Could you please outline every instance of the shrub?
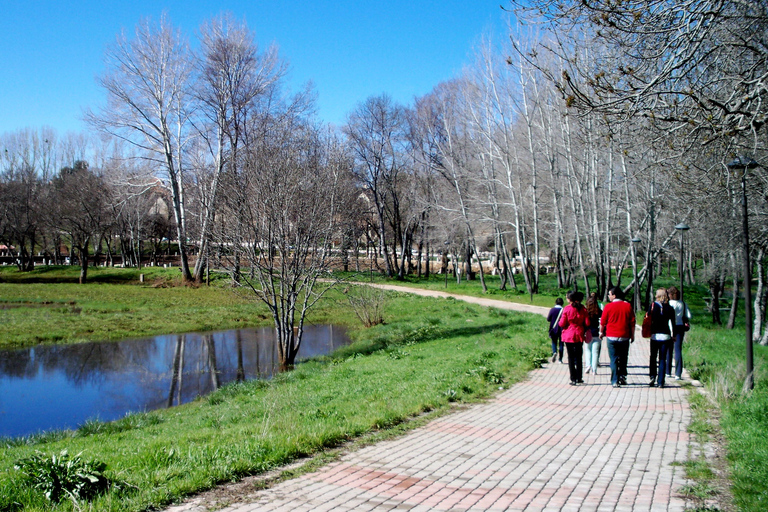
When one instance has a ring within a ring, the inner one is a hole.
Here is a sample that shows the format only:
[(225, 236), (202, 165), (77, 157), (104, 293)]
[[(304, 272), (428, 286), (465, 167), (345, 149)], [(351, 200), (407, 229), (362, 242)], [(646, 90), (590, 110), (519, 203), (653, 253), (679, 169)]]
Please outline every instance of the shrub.
[(356, 314), (365, 327), (369, 328), (384, 322), (383, 315), (383, 311), (386, 304), (386, 291), (371, 286), (367, 286), (352, 286), (345, 291), (349, 303)]
[(58, 503), (63, 498), (68, 497), (74, 500), (88, 500), (107, 489), (110, 485), (110, 481), (102, 474), (107, 465), (99, 461), (85, 461), (78, 454), (73, 457), (68, 454), (66, 449), (58, 454), (48, 455), (38, 452), (31, 457), (20, 459), (15, 463), (14, 468), (22, 472), (25, 476), (28, 483), (34, 488), (42, 491), (50, 501)]

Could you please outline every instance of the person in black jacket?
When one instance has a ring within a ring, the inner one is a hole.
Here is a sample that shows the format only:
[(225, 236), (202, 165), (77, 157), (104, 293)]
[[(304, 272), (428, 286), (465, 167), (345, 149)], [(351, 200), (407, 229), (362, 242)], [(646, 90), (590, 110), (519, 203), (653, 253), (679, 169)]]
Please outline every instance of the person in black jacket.
[(675, 311), (669, 304), (667, 293), (665, 289), (658, 289), (656, 292), (656, 300), (652, 303), (649, 311), (652, 320), (651, 327), (649, 373), (650, 380), (648, 384), (652, 387), (664, 387), (665, 383), (667, 353), (672, 343), (673, 327), (676, 321), (675, 316)]

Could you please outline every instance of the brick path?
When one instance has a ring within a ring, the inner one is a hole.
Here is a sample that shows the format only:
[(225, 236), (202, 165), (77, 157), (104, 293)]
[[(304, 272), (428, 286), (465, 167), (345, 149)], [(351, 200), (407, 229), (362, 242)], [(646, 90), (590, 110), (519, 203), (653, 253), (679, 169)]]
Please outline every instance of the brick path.
[[(531, 372), (529, 379), (506, 390), (487, 403), (479, 404), (436, 420), (397, 439), (385, 441), (349, 454), (320, 470), (280, 484), (250, 496), (251, 501), (231, 505), (220, 512), (303, 511), (506, 511), (683, 511), (686, 503), (675, 491), (685, 483), (683, 462), (687, 459), (689, 440), (686, 428), (691, 419), (685, 391), (673, 380), (663, 389), (647, 387), (648, 341), (639, 338), (630, 348), (628, 385), (618, 389), (610, 387), (610, 368), (601, 366), (597, 375), (585, 375), (583, 386), (569, 386), (568, 366), (556, 363)], [(469, 298), (486, 305), (547, 313), (545, 309)], [(607, 350), (604, 342), (600, 362), (607, 365)], [(171, 509), (176, 512), (197, 510), (184, 505)]]

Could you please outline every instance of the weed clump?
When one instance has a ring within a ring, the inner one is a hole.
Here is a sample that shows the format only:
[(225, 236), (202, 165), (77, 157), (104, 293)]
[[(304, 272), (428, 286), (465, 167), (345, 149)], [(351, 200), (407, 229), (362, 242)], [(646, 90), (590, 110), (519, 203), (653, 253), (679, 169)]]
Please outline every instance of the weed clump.
[(69, 498), (75, 501), (82, 500), (89, 500), (110, 487), (111, 481), (103, 475), (107, 465), (99, 461), (86, 461), (81, 458), (81, 453), (71, 457), (66, 449), (57, 454), (49, 455), (38, 452), (33, 456), (21, 459), (15, 463), (14, 468), (22, 472), (28, 485), (43, 492), (47, 499), (58, 504), (62, 499)]

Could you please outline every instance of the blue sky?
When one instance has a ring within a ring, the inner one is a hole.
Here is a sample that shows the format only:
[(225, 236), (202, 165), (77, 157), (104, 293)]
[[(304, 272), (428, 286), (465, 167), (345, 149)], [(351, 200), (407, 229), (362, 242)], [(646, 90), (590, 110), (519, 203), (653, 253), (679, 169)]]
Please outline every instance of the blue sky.
[(221, 0), (216, 2), (188, 1), (99, 1), (5, 0), (0, 21), (0, 133), (26, 128), (54, 127), (60, 132), (86, 130), (81, 118), (83, 109), (99, 107), (105, 98), (94, 78), (102, 72), (104, 49), (122, 29), (131, 32), (140, 19), (147, 16), (157, 19), (165, 11), (173, 25), (180, 27), (191, 39), (202, 22), (223, 12), (231, 12), (236, 18), (245, 20), (263, 49), (274, 41), (291, 67), (290, 82), (294, 89), (309, 80), (315, 83), (319, 119), (336, 124), (342, 124), (347, 113), (367, 97), (387, 93), (397, 101), (407, 104), (415, 97), (428, 93), (439, 82), (454, 77), (471, 58), (474, 46), (484, 34), (499, 38), (506, 34), (507, 16), (500, 7), (505, 0), (379, 1), (318, 0), (314, 1)]

